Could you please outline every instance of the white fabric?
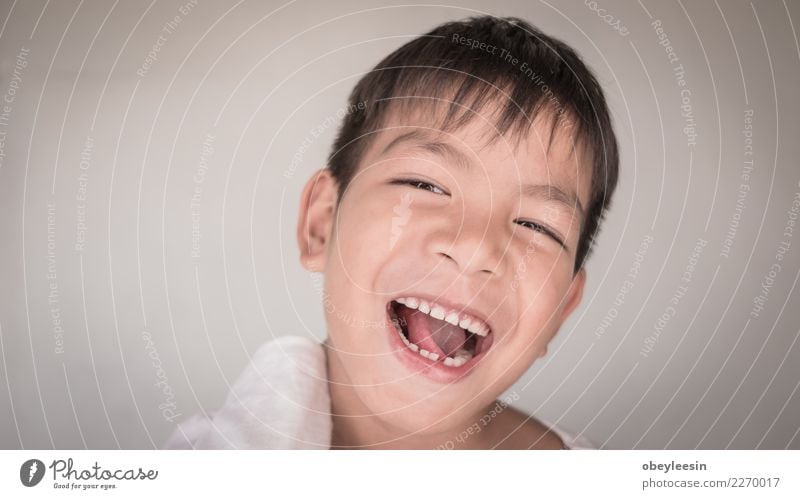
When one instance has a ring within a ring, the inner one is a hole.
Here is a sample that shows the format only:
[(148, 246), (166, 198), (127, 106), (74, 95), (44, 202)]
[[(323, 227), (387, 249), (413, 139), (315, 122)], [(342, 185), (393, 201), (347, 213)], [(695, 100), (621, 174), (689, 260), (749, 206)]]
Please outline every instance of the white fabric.
[[(164, 445), (164, 449), (329, 449), (332, 427), (324, 348), (309, 338), (297, 336), (284, 336), (265, 343), (258, 349), (251, 362), (236, 381), (221, 408), (210, 415), (197, 414), (180, 423)], [(593, 444), (583, 437), (576, 438), (555, 426), (547, 424), (571, 449), (594, 449)]]
[(251, 362), (235, 382), (221, 408), (208, 417), (200, 413), (179, 424), (163, 447), (171, 449), (329, 449), (332, 427), (324, 351), (320, 345), (307, 338), (296, 336), (284, 336), (262, 345), (255, 354)]

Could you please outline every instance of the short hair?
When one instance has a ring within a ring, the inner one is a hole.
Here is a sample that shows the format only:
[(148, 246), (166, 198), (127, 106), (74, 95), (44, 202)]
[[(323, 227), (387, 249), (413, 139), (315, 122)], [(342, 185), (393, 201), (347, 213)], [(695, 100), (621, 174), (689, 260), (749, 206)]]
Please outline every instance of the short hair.
[(617, 144), (604, 94), (594, 75), (572, 48), (558, 40), (546, 35), (525, 21), (514, 17), (479, 16), (440, 25), (424, 35), (410, 41), (386, 57), (357, 82), (349, 97), (349, 113), (345, 115), (328, 160), (328, 167), (339, 185), (339, 200), (358, 169), (361, 158), (376, 134), (386, 122), (391, 110), (405, 111), (427, 105), (448, 107), (437, 127), (442, 131), (454, 130), (466, 124), (489, 103), (502, 103), (495, 115), (496, 137), (510, 131), (512, 137), (527, 137), (536, 116), (551, 117), (551, 140), (559, 127), (570, 130), (574, 144), (580, 144), (591, 158), (591, 191), (576, 253), (574, 272), (578, 271), (590, 254), (594, 240), (617, 183), (619, 158)]

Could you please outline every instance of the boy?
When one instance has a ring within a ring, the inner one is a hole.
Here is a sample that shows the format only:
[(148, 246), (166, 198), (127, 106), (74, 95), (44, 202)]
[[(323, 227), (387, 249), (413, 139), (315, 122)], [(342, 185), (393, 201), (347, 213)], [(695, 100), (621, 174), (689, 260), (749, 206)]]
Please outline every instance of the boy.
[(584, 262), (617, 182), (618, 152), (609, 114), (600, 85), (572, 49), (516, 18), (479, 17), (443, 25), (399, 48), (360, 80), (350, 96), (350, 113), (344, 119), (326, 167), (313, 175), (303, 190), (297, 231), (301, 262), (307, 270), (324, 273), (324, 305), (328, 336), (323, 346), (297, 337), (284, 337), (264, 345), (213, 419), (197, 417), (183, 424), (167, 444), (172, 447), (351, 448), (573, 448), (587, 445), (496, 400), (546, 351), (548, 343), (581, 300), (585, 279)]

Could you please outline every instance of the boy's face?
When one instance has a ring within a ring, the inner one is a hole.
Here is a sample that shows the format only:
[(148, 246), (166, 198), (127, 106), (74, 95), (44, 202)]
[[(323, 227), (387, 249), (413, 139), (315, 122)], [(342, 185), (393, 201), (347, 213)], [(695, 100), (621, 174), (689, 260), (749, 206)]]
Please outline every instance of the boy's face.
[(466, 424), (514, 383), (537, 358), (545, 354), (548, 343), (580, 300), (585, 278), (583, 270), (573, 275), (574, 260), (590, 188), (589, 172), (566, 132), (549, 142), (550, 122), (537, 123), (516, 148), (502, 137), (489, 141), (494, 128), (479, 115), (459, 130), (445, 135), (425, 124), (424, 118), (392, 119), (374, 138), (337, 207), (337, 187), (328, 170), (319, 171), (308, 183), (303, 194), (298, 231), (302, 262), (309, 270), (325, 272), (325, 311), (331, 350), (339, 370), (339, 388), (351, 390), (370, 413), (406, 433), (434, 433)]

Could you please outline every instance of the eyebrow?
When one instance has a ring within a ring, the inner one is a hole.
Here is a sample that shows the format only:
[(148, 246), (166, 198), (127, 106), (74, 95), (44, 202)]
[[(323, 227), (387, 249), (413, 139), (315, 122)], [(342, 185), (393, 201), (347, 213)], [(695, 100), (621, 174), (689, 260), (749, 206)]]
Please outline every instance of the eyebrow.
[(565, 191), (557, 186), (548, 184), (526, 184), (520, 187), (520, 191), (523, 196), (538, 198), (563, 204), (575, 211), (579, 218), (581, 225), (585, 218), (585, 213), (582, 204), (576, 195), (570, 190)]
[[(395, 138), (383, 149), (382, 154), (386, 154), (392, 149), (404, 143), (411, 143), (413, 147), (416, 147), (439, 156), (449, 158), (461, 169), (468, 171), (474, 169), (474, 162), (470, 157), (457, 148), (450, 144), (442, 141), (432, 140), (429, 134), (421, 130), (415, 130), (402, 134)], [(560, 203), (576, 211), (581, 225), (585, 218), (585, 211), (577, 195), (570, 189), (565, 190), (555, 185), (547, 184), (525, 184), (520, 187), (520, 192), (523, 196), (536, 198)]]
[(429, 135), (423, 131), (419, 130), (414, 130), (396, 137), (383, 149), (382, 154), (386, 154), (392, 149), (404, 143), (411, 143), (413, 146), (434, 154), (451, 159), (460, 168), (464, 170), (472, 170), (474, 165), (473, 159), (457, 148), (446, 142), (431, 139)]

